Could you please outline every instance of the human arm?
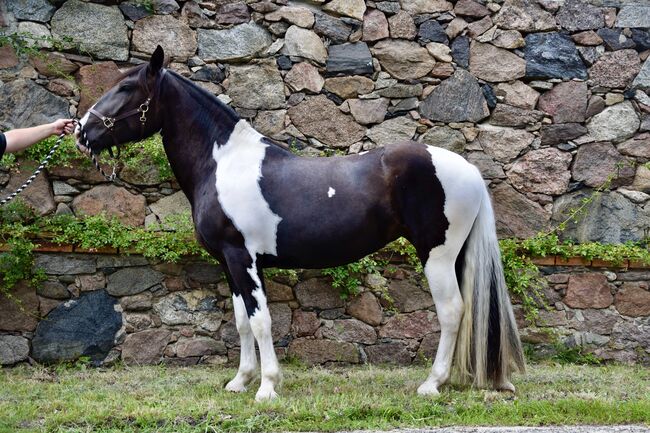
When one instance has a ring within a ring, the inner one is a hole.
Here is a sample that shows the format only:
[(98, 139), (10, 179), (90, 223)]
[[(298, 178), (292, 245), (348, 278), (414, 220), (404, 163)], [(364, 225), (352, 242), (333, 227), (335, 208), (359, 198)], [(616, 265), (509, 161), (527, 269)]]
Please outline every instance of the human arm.
[(59, 119), (51, 123), (36, 126), (28, 128), (24, 128), (11, 130), (4, 133), (6, 140), (6, 152), (11, 153), (18, 152), (45, 138), (55, 134), (58, 135), (65, 132), (67, 134), (72, 133), (74, 126), (74, 122), (70, 119)]

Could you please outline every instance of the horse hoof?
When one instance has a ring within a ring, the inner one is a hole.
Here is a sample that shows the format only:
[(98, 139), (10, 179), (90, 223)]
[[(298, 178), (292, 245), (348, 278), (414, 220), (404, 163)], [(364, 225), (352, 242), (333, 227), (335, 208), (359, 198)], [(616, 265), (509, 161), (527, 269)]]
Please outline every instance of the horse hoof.
[(273, 389), (269, 390), (264, 390), (260, 389), (257, 393), (255, 399), (257, 402), (268, 401), (272, 400), (278, 397), (278, 395)]
[(247, 391), (246, 390), (246, 386), (242, 384), (242, 383), (238, 381), (232, 380), (227, 384), (225, 388), (227, 391), (239, 393)]
[(425, 382), (418, 388), (417, 393), (422, 396), (430, 396), (435, 397), (440, 395), (439, 391), (438, 391), (436, 386), (430, 383)]
[(515, 393), (515, 386), (509, 381), (505, 381), (495, 386), (498, 391)]

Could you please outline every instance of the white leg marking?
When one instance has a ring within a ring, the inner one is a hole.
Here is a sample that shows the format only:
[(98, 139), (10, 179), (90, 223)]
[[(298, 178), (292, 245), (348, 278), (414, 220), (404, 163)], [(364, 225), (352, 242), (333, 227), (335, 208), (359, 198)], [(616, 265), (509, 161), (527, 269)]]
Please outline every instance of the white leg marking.
[(328, 192), (327, 194), (329, 198), (333, 197), (336, 193), (336, 190), (334, 189), (335, 188), (329, 187)]
[(241, 296), (233, 295), (233, 304), (237, 328), (239, 333), (241, 350), (240, 355), (240, 362), (238, 371), (235, 377), (226, 386), (226, 390), (236, 392), (242, 392), (246, 390), (246, 386), (254, 376), (257, 366), (257, 362), (255, 350), (255, 341), (244, 302)]
[(272, 399), (278, 397), (274, 387), (278, 385), (281, 379), (281, 374), (274, 348), (272, 334), (272, 324), (269, 310), (267, 306), (266, 298), (261, 287), (253, 291), (253, 295), (257, 302), (259, 308), (250, 318), (251, 327), (257, 341), (260, 353), (261, 371), (261, 382), (260, 387), (256, 394), (256, 401)]

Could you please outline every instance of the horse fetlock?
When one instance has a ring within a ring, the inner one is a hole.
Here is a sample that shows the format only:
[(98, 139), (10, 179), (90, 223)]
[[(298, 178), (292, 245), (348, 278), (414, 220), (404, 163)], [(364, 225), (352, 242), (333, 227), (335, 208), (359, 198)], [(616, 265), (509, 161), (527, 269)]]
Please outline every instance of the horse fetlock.
[(435, 382), (429, 379), (418, 387), (417, 393), (422, 396), (430, 396), (435, 397), (439, 395), (438, 387)]
[(254, 368), (253, 370), (238, 371), (237, 375), (226, 385), (225, 389), (229, 391), (236, 392), (246, 392), (246, 385), (253, 379), (255, 372)]

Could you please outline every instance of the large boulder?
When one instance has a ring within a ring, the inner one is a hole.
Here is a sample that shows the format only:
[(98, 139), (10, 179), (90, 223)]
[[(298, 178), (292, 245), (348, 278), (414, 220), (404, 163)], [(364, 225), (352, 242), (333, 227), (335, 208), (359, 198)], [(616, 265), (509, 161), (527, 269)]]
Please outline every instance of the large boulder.
[(321, 64), (325, 63), (327, 59), (327, 49), (317, 34), (310, 30), (293, 25), (285, 32), (285, 44), (282, 50), (284, 54), (304, 59), (309, 59)]
[(33, 331), (36, 327), (38, 323), (39, 313), (39, 301), (34, 289), (30, 287), (24, 282), (20, 282), (10, 290), (10, 297), (0, 293), (0, 310), (3, 314), (0, 314), (0, 331), (20, 332)]
[(468, 72), (462, 69), (458, 69), (453, 76), (444, 81), (431, 92), (419, 107), (420, 113), (425, 117), (435, 121), (448, 122), (478, 122), (490, 114), (484, 95), (476, 79)]
[(516, 30), (528, 32), (535, 32), (552, 30), (557, 28), (556, 21), (552, 14), (543, 9), (535, 2), (527, 0), (506, 0), (503, 4), (499, 12), (494, 19), (494, 23), (503, 29)]
[(49, 313), (47, 317), (39, 323), (32, 341), (32, 357), (39, 362), (50, 363), (75, 360), (82, 356), (86, 356), (96, 362), (101, 362), (113, 347), (115, 338), (122, 325), (122, 315), (114, 309), (118, 301), (103, 290), (98, 290), (61, 304)]
[[(25, 193), (20, 195), (19, 199), (33, 209), (39, 215), (44, 215), (52, 213), (56, 208), (56, 204), (53, 197), (52, 190), (49, 179), (46, 173), (41, 173), (27, 188)], [(5, 188), (0, 191), (0, 197), (5, 197), (12, 193), (24, 183), (37, 167), (36, 163), (26, 162), (21, 164), (21, 172), (13, 174)]]
[(267, 110), (274, 109), (283, 108), (285, 103), (284, 87), (284, 83), (275, 61), (271, 60), (266, 60), (253, 64), (238, 66), (232, 66), (230, 69), (230, 76), (228, 90), (228, 95), (232, 98), (234, 106), (243, 108)]
[(374, 126), (366, 132), (367, 137), (378, 145), (383, 146), (393, 143), (396, 143), (410, 140), (414, 137), (418, 124), (408, 116), (400, 116), (385, 121), (379, 124)]
[(507, 172), (507, 176), (511, 181), (514, 187), (523, 192), (534, 193), (539, 193), (551, 195), (558, 195), (564, 193), (568, 186), (571, 176), (569, 168), (572, 159), (571, 155), (554, 148), (544, 148), (537, 150), (532, 150), (516, 161)]
[(108, 276), (107, 292), (114, 296), (125, 296), (138, 294), (159, 284), (164, 280), (164, 275), (156, 270), (146, 267), (132, 267), (134, 268), (121, 269)]
[(538, 108), (553, 117), (554, 123), (583, 122), (585, 118), (589, 94), (586, 82), (569, 81), (556, 84), (552, 89), (540, 96), (538, 104)]
[(164, 350), (171, 339), (171, 331), (166, 329), (158, 328), (160, 329), (149, 329), (139, 332), (127, 335), (122, 347), (121, 357), (124, 362), (130, 365), (139, 365), (156, 364), (160, 362), (162, 358)]
[(215, 294), (207, 290), (194, 290), (181, 292), (171, 293), (154, 303), (154, 310), (158, 315), (163, 323), (167, 325), (190, 325), (208, 332), (216, 332), (220, 328), (223, 317), (223, 312), (217, 305), (218, 300)]
[(636, 132), (640, 125), (640, 120), (631, 102), (627, 101), (609, 107), (592, 117), (587, 126), (590, 136), (599, 141), (611, 141), (618, 142), (631, 137)]
[(5, 335), (0, 335), (0, 366), (16, 364), (16, 363), (27, 360), (29, 353), (29, 340), (21, 336)]
[(589, 70), (589, 78), (593, 80), (595, 85), (611, 88), (626, 88), (635, 78), (639, 74), (640, 68), (639, 56), (635, 50), (629, 49), (604, 53)]
[(65, 118), (69, 117), (68, 103), (65, 99), (55, 95), (30, 80), (18, 79), (7, 83), (0, 86), (0, 98), (3, 102), (3, 108), (0, 112), (0, 125), (8, 129), (29, 127), (51, 122), (59, 118)]
[(137, 195), (130, 192), (124, 188), (112, 185), (99, 185), (75, 197), (72, 203), (72, 208), (76, 215), (98, 215), (103, 213), (110, 217), (114, 217), (124, 224), (132, 226), (142, 225), (144, 223), (146, 199), (141, 195)]
[(384, 40), (377, 43), (371, 50), (374, 55), (379, 61), (383, 69), (385, 70), (395, 78), (404, 80), (421, 78), (430, 72), (435, 64), (435, 60), (429, 53), (427, 49), (414, 42), (399, 40)]
[(170, 15), (154, 15), (137, 21), (133, 30), (132, 38), (133, 50), (151, 55), (159, 44), (164, 48), (166, 56), (176, 61), (182, 62), (186, 61), (195, 54), (197, 47), (197, 39), (195, 31), (182, 21), (175, 18)]
[(198, 54), (201, 59), (208, 61), (239, 61), (251, 58), (268, 48), (272, 42), (271, 34), (264, 28), (254, 23), (246, 23), (224, 30), (200, 29), (197, 31), (198, 43)]
[(349, 43), (338, 45), (331, 45), (328, 49), (328, 57), (326, 67), (326, 71), (333, 74), (338, 73), (342, 73), (347, 75), (362, 74), (369, 74), (374, 71), (372, 56), (366, 42), (358, 42), (356, 43)]
[(470, 50), (470, 61), (469, 65), (470, 71), (473, 75), (480, 79), (491, 82), (496, 82), (511, 81), (523, 77), (526, 73), (526, 61), (518, 56), (505, 49), (498, 48), (490, 44), (473, 41), (471, 45)]
[(587, 79), (587, 71), (585, 66), (580, 57), (575, 45), (569, 36), (561, 33), (552, 32), (550, 33), (532, 33), (526, 36), (525, 58), (526, 60), (526, 77), (533, 78), (556, 78), (569, 79), (574, 78)]
[(54, 37), (61, 39), (68, 38), (72, 40), (71, 46), (78, 46), (82, 52), (86, 52), (98, 58), (125, 61), (129, 56), (129, 46), (128, 29), (121, 11), (117, 6), (108, 6), (77, 0), (69, 0), (58, 9), (51, 20), (52, 33)]
[(635, 168), (634, 159), (622, 156), (614, 147), (610, 142), (597, 142), (582, 145), (578, 150), (572, 168), (572, 173), (575, 180), (584, 182), (585, 185), (593, 187), (602, 187), (606, 182), (611, 181), (611, 186), (613, 187), (632, 184), (635, 174)]
[(514, 237), (522, 239), (531, 237), (548, 228), (549, 222), (551, 216), (550, 212), (541, 207), (538, 203), (532, 201), (506, 183), (501, 183), (491, 190), (495, 215), (496, 217), (497, 232), (500, 237)]

